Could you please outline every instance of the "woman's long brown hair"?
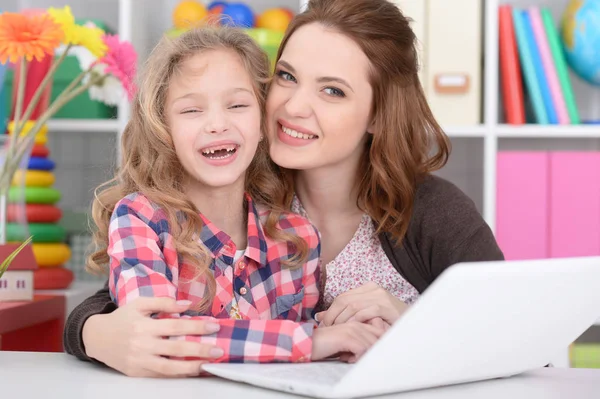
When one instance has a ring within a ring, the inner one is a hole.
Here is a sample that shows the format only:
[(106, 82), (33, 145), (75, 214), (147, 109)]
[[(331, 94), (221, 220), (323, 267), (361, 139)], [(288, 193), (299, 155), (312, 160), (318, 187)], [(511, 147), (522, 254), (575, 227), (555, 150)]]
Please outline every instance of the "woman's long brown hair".
[[(165, 115), (165, 105), (169, 83), (183, 61), (198, 53), (218, 49), (236, 52), (255, 85), (255, 92), (261, 111), (261, 131), (265, 132), (264, 112), (269, 76), (269, 58), (248, 35), (235, 28), (204, 27), (191, 30), (174, 39), (165, 36), (154, 49), (146, 63), (132, 107), (131, 119), (125, 128), (122, 138), (122, 156), (121, 167), (115, 177), (97, 188), (92, 206), (92, 216), (96, 226), (94, 233), (95, 251), (88, 258), (87, 270), (94, 273), (107, 272), (110, 259), (107, 253), (109, 223), (116, 204), (125, 196), (131, 193), (139, 192), (161, 208), (165, 215), (179, 255), (188, 263), (196, 267), (196, 278), (205, 278), (208, 289), (201, 303), (194, 307), (199, 310), (205, 310), (214, 297), (215, 287), (214, 278), (209, 270), (212, 259), (208, 251), (198, 240), (202, 222), (197, 209), (187, 198), (183, 190), (185, 172), (177, 157)], [(284, 208), (284, 187), (280, 173), (268, 155), (268, 143), (266, 138), (259, 143), (257, 151), (246, 173), (245, 190), (255, 202), (271, 210), (264, 227), (267, 236), (274, 239), (287, 240), (296, 252), (285, 264), (291, 267), (299, 267), (304, 261), (308, 252), (306, 242), (299, 237), (285, 232), (277, 225)]]
[[(372, 218), (378, 227), (378, 232), (388, 232), (399, 242), (406, 233), (412, 211), (416, 188), (421, 178), (445, 165), (450, 152), (450, 141), (432, 114), (418, 77), (418, 59), (415, 35), (410, 26), (410, 19), (404, 16), (397, 6), (386, 0), (310, 0), (307, 9), (292, 20), (285, 34), (277, 56), (278, 61), (289, 39), (301, 26), (317, 23), (347, 36), (357, 43), (370, 61), (371, 65), (370, 83), (373, 89), (373, 100), (371, 112), (374, 129), (367, 142), (356, 179), (358, 190), (358, 206)], [(286, 181), (288, 192), (293, 192), (289, 175)], [(288, 195), (285, 202), (290, 203), (292, 196)]]

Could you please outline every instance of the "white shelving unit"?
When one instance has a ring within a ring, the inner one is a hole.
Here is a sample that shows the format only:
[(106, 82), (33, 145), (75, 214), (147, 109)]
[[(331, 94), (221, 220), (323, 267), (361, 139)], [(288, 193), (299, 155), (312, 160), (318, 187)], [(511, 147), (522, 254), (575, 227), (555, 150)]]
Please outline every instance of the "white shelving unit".
[[(484, 109), (484, 180), (483, 184), (484, 196), (484, 204), (483, 213), (486, 220), (494, 230), (495, 225), (496, 201), (496, 166), (497, 154), (505, 139), (537, 139), (539, 148), (545, 148), (549, 147), (559, 150), (563, 148), (572, 148), (574, 141), (581, 139), (600, 139), (600, 125), (538, 125), (532, 124), (517, 126), (501, 123), (498, 51), (498, 7), (502, 4), (510, 4), (523, 8), (533, 5), (542, 5), (550, 7), (557, 26), (569, 0), (549, 0), (545, 1), (535, 0), (485, 0), (485, 21), (484, 26), (485, 32)], [(571, 72), (570, 75), (579, 109), (583, 116), (594, 117), (589, 111), (600, 105), (596, 100), (598, 95), (595, 89), (583, 83)], [(570, 145), (562, 147), (561, 143), (556, 143), (555, 139), (568, 140)], [(519, 148), (519, 144), (513, 141), (510, 148)], [(589, 149), (589, 141), (585, 144)], [(595, 147), (599, 147), (597, 141)]]
[[(459, 162), (463, 169), (450, 171), (444, 175), (451, 180), (462, 180), (466, 176), (479, 175), (476, 182), (469, 181), (470, 192), (478, 204), (484, 217), (491, 227), (495, 229), (496, 199), (496, 163), (498, 151), (507, 146), (513, 149), (523, 147), (529, 149), (539, 147), (556, 149), (578, 147), (600, 149), (600, 127), (591, 125), (558, 126), (554, 125), (535, 125), (513, 126), (501, 122), (501, 106), (499, 90), (498, 47), (498, 6), (504, 2), (523, 7), (536, 4), (549, 5), (557, 24), (569, 0), (472, 0), (484, 2), (482, 23), (483, 29), (482, 120), (478, 126), (445, 126), (445, 130), (453, 141), (454, 153), (463, 153), (466, 159), (456, 160), (459, 155), (451, 156), (451, 162)], [(101, 18), (118, 32), (122, 39), (131, 41), (138, 52), (141, 65), (162, 34), (171, 27), (171, 12), (179, 0), (5, 0), (1, 9), (7, 11), (29, 8), (70, 5), (78, 18)], [(50, 130), (89, 133), (107, 133), (120, 135), (129, 117), (129, 104), (124, 100), (118, 108), (119, 115), (117, 120), (54, 120), (49, 123)], [(571, 73), (571, 79), (580, 111), (583, 117), (596, 117), (600, 112), (600, 88), (595, 89), (581, 81)], [(246, 0), (256, 13), (270, 7), (283, 6), (299, 11), (305, 7), (307, 0)], [(468, 146), (468, 150), (459, 151), (463, 145)], [(409, 0), (395, 0), (400, 4)], [(478, 151), (473, 151), (475, 141)]]
[[(451, 180), (459, 180), (464, 179), (458, 173), (472, 175), (474, 171), (481, 174), (480, 181), (468, 183), (473, 197), (482, 199), (479, 206), (485, 219), (494, 231), (495, 227), (496, 205), (496, 167), (497, 153), (506, 145), (518, 149), (522, 143), (526, 149), (533, 147), (561, 149), (562, 143), (569, 142), (568, 148), (579, 145), (585, 148), (596, 147), (600, 150), (600, 127), (591, 125), (558, 126), (554, 125), (534, 125), (512, 126), (503, 123), (501, 119), (498, 56), (498, 18), (497, 11), (500, 4), (509, 3), (522, 7), (538, 4), (543, 4), (550, 7), (557, 23), (569, 0), (472, 0), (484, 2), (482, 21), (484, 39), (483, 43), (482, 106), (482, 119), (480, 125), (468, 126), (444, 126), (444, 130), (451, 137), (456, 153), (466, 153), (467, 160), (461, 171), (453, 170), (443, 174)], [(178, 0), (161, 0), (153, 1), (154, 9), (139, 6), (144, 0), (119, 0), (119, 32), (124, 39), (131, 40), (143, 59), (163, 32), (170, 28), (170, 13)], [(600, 110), (600, 96), (571, 73), (571, 78), (580, 110), (584, 116), (586, 111)], [(245, 0), (257, 13), (272, 6), (285, 6), (298, 11), (304, 9), (308, 0)], [(474, 147), (473, 140), (477, 143), (478, 153), (468, 155), (469, 151)], [(534, 139), (536, 144), (526, 143), (526, 139)], [(462, 145), (469, 146), (467, 151), (460, 151)], [(400, 4), (409, 0), (395, 0)], [(457, 160), (451, 156), (451, 163)], [(588, 139), (578, 144), (583, 139)]]

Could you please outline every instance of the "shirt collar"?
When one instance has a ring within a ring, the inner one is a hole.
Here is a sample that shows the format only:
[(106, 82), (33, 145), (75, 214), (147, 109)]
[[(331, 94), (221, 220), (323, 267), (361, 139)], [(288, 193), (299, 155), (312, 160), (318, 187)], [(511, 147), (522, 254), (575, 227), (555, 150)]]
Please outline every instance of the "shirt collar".
[[(245, 196), (248, 213), (247, 218), (247, 247), (244, 255), (259, 263), (259, 267), (265, 266), (267, 262), (267, 245), (259, 213), (254, 202), (246, 192)], [(200, 213), (203, 224), (200, 235), (200, 238), (202, 242), (212, 254), (215, 258), (221, 255), (223, 248), (231, 241), (231, 237), (216, 226), (209, 220)]]

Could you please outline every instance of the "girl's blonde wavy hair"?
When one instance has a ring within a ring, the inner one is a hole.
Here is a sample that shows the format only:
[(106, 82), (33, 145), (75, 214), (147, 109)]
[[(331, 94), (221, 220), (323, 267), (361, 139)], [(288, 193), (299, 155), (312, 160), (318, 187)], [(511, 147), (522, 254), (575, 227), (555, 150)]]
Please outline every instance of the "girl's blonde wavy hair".
[[(207, 309), (215, 294), (215, 280), (209, 269), (212, 259), (210, 254), (197, 238), (202, 225), (198, 210), (185, 196), (183, 190), (185, 171), (178, 159), (166, 119), (165, 106), (168, 88), (172, 77), (185, 60), (199, 53), (212, 50), (228, 50), (236, 53), (250, 75), (261, 111), (261, 130), (265, 133), (265, 105), (269, 75), (269, 61), (267, 56), (250, 37), (238, 29), (229, 27), (203, 27), (190, 30), (176, 38), (164, 37), (153, 50), (146, 63), (138, 85), (139, 89), (132, 104), (132, 116), (124, 131), (121, 142), (122, 153), (121, 166), (114, 178), (97, 187), (92, 207), (92, 217), (96, 226), (94, 236), (95, 251), (88, 257), (87, 270), (95, 274), (107, 273), (109, 261), (107, 252), (109, 223), (116, 203), (130, 193), (139, 192), (162, 208), (168, 220), (180, 259), (194, 266), (197, 272), (195, 278), (206, 278), (207, 294), (196, 308), (201, 311)], [(265, 137), (259, 144), (255, 155), (246, 173), (245, 190), (256, 203), (271, 210), (264, 226), (265, 234), (272, 239), (288, 241), (295, 250), (294, 256), (286, 262), (286, 266), (297, 267), (304, 263), (308, 250), (306, 242), (299, 237), (280, 230), (277, 225), (280, 215), (286, 211), (284, 207), (285, 194), (283, 180), (278, 168), (270, 159), (268, 141)]]

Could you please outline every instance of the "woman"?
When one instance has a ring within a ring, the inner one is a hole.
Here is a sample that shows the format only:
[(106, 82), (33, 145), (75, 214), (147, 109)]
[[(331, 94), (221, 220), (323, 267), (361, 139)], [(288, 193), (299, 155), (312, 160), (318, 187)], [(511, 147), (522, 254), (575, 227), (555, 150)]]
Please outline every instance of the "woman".
[[(449, 152), (449, 141), (433, 117), (419, 82), (415, 37), (408, 22), (395, 5), (385, 0), (312, 0), (305, 12), (296, 16), (290, 25), (281, 45), (275, 73), (267, 101), (267, 114), (271, 157), (282, 169), (282, 176), (289, 185), (287, 202), (291, 209), (309, 218), (322, 235), (322, 312), (315, 315), (323, 325), (339, 324), (352, 320), (391, 325), (447, 267), (458, 262), (504, 259), (493, 235), (470, 199), (452, 184), (430, 174), (445, 165)], [(181, 312), (186, 307), (164, 298), (144, 299), (117, 310), (104, 289), (84, 302), (70, 315), (65, 332), (66, 351), (80, 358), (100, 361), (128, 375), (143, 376), (182, 376), (199, 374), (200, 362), (183, 362), (155, 369), (146, 368), (148, 357), (164, 355), (163, 336), (205, 334), (205, 325), (181, 320), (163, 325), (147, 316), (157, 312)], [(209, 348), (188, 343), (178, 348), (179, 356), (202, 356)]]

